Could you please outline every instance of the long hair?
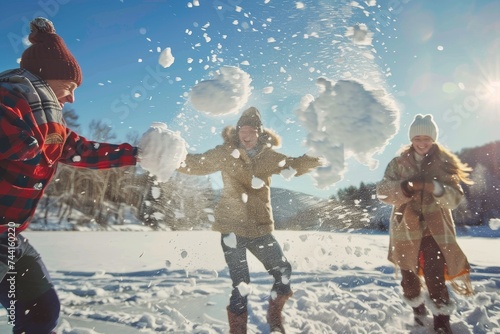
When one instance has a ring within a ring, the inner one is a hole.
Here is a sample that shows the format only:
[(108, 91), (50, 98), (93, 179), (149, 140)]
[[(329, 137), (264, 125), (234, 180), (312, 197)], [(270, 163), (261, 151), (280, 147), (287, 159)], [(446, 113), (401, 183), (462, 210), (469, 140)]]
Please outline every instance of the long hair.
[[(444, 162), (445, 169), (447, 173), (457, 176), (460, 181), (466, 184), (470, 185), (475, 184), (469, 177), (473, 169), (467, 164), (462, 162), (458, 156), (442, 145), (436, 142), (433, 144), (435, 149), (431, 149), (433, 155), (434, 155)], [(402, 154), (414, 154), (415, 150), (412, 144), (408, 144), (401, 149)]]

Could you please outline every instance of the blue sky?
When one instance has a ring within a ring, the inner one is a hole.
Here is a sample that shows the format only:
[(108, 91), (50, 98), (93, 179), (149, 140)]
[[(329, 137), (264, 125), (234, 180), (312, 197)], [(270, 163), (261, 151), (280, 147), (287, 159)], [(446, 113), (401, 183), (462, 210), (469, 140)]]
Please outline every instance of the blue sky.
[[(96, 118), (111, 126), (121, 142), (131, 130), (141, 134), (155, 121), (166, 122), (171, 129), (179, 130), (190, 146), (191, 152), (202, 152), (222, 142), (220, 132), (224, 126), (234, 124), (243, 109), (253, 105), (261, 111), (265, 123), (283, 137), (281, 152), (295, 157), (309, 150), (305, 143), (312, 130), (299, 116), (298, 110), (305, 97), (321, 100), (317, 79), (324, 78), (333, 85), (340, 80), (350, 80), (364, 84), (367, 91), (380, 92), (398, 117), (397, 127), (378, 139), (386, 140), (360, 155), (358, 139), (366, 143), (370, 133), (378, 134), (382, 126), (344, 122), (343, 115), (356, 106), (343, 110), (337, 105), (337, 114), (328, 119), (337, 124), (326, 131), (347, 153), (341, 181), (335, 182), (327, 189), (318, 189), (313, 184), (318, 180), (305, 176), (288, 181), (278, 176), (273, 181), (273, 185), (326, 197), (349, 185), (380, 180), (386, 165), (402, 145), (407, 143), (408, 124), (416, 113), (432, 113), (440, 129), (440, 142), (454, 151), (481, 145), (499, 139), (497, 130), (500, 116), (500, 50), (499, 1), (463, 1), (372, 0), (364, 2), (313, 0), (294, 1), (282, 0), (134, 1), (130, 0), (102, 1), (59, 0), (21, 1), (2, 4), (0, 66), (2, 70), (18, 67), (18, 61), (25, 46), (21, 40), (27, 36), (28, 23), (34, 16), (45, 16), (51, 20), (82, 67), (84, 78), (82, 86), (77, 89), (73, 107), (80, 117), (81, 135), (87, 135), (89, 122)], [(191, 89), (201, 82), (214, 79), (223, 65), (248, 74), (250, 94), (238, 97), (238, 110), (230, 114), (224, 114), (225, 104), (221, 103), (221, 114), (215, 115), (194, 108), (190, 100)], [(159, 53), (169, 47), (175, 62), (166, 68), (158, 65)], [(379, 165), (366, 163), (375, 158)]]

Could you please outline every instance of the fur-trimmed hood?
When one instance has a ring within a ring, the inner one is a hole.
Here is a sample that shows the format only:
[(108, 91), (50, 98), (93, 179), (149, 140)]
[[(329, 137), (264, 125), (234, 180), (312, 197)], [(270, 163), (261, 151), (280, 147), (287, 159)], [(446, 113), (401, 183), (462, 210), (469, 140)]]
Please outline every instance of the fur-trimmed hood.
[[(274, 132), (274, 131), (270, 129), (264, 128), (262, 133), (259, 136), (259, 145), (263, 147), (267, 146), (271, 148), (277, 148), (281, 147), (281, 137)], [(229, 145), (236, 148), (240, 146), (239, 141), (238, 134), (236, 130), (236, 127), (232, 126), (226, 126), (223, 130), (221, 135), (224, 141), (224, 144)]]

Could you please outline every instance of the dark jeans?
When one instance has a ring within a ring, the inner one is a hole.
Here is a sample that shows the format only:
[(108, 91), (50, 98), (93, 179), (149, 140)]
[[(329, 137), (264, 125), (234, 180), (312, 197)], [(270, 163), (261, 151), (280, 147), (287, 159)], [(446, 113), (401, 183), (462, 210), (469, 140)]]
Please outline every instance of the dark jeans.
[[(430, 297), (437, 306), (449, 304), (449, 293), (445, 281), (444, 273), (446, 264), (443, 254), (438, 245), (432, 236), (426, 236), (421, 240), (420, 253), (422, 254), (424, 263), (423, 270), (425, 281)], [(401, 270), (402, 276), (402, 280), (401, 284), (404, 292), (404, 296), (410, 300), (419, 296), (421, 288), (421, 283), (419, 278), (413, 271), (407, 270)]]
[(19, 235), (14, 239), (12, 233), (8, 239), (8, 233), (2, 233), (0, 237), (0, 302), (7, 310), (9, 324), (13, 325), (13, 333), (40, 334), (51, 333), (56, 326), (60, 310), (60, 303), (51, 281), (49, 274), (39, 254), (23, 236)]
[(233, 288), (230, 300), (229, 307), (230, 311), (236, 314), (240, 314), (247, 310), (247, 296), (240, 293), (238, 286), (242, 282), (250, 284), (250, 275), (247, 260), (247, 249), (263, 264), (268, 273), (274, 277), (273, 291), (280, 295), (284, 295), (290, 293), (290, 286), (291, 266), (285, 257), (280, 246), (272, 234), (252, 239), (236, 236), (236, 245), (232, 245), (224, 241), (228, 234), (221, 235), (221, 243), (226, 262), (228, 266)]

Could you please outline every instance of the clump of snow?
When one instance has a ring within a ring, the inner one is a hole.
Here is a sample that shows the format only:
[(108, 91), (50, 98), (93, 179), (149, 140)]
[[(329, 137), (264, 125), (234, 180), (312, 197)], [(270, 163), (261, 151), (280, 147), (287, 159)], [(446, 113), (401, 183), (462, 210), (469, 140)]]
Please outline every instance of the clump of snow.
[(231, 248), (236, 248), (237, 244), (236, 236), (234, 233), (230, 233), (229, 235), (223, 238), (223, 241), (225, 245)]
[(372, 157), (381, 152), (397, 132), (399, 128), (399, 111), (383, 89), (370, 90), (359, 82), (352, 80), (342, 80), (335, 82), (322, 77), (316, 81), (321, 93), (316, 98), (308, 94), (303, 97), (297, 113), (299, 119), (308, 132), (306, 143), (317, 155), (322, 156), (328, 161), (328, 165), (317, 168), (313, 175), (319, 188), (326, 188), (342, 179), (345, 168), (345, 160), (351, 157), (374, 170), (378, 165), (378, 161)]
[(236, 159), (238, 159), (240, 156), (240, 151), (238, 149), (234, 149), (231, 154), (231, 156), (232, 156)]
[(274, 88), (275, 87), (269, 86), (264, 88), (262, 89), (264, 90), (262, 90), (264, 94), (271, 94), (273, 92)]
[(492, 230), (496, 230), (500, 229), (500, 218), (493, 218), (489, 220), (489, 225)]
[(253, 87), (250, 85), (252, 81), (250, 75), (239, 68), (228, 66), (223, 66), (213, 74), (213, 79), (201, 81), (193, 87), (189, 95), (189, 99), (194, 108), (199, 111), (215, 116), (219, 116), (237, 113), (247, 102), (251, 94)]
[(239, 291), (242, 296), (248, 296), (251, 292), (252, 290), (251, 285), (244, 282), (241, 282), (237, 287)]
[(154, 199), (158, 199), (160, 197), (161, 193), (161, 189), (158, 187), (153, 186), (152, 188), (151, 186), (151, 192), (152, 196)]
[(243, 194), (242, 192), (241, 197), (243, 203), (247, 203), (248, 199), (248, 194), (244, 193)]
[(164, 214), (160, 212), (155, 212), (151, 214), (151, 218), (152, 217), (157, 220), (163, 220), (165, 218), (165, 214)]
[(257, 177), (253, 176), (252, 181), (252, 188), (256, 189), (260, 189), (261, 188), (265, 185), (265, 182), (261, 179)]
[(345, 36), (350, 38), (354, 44), (361, 45), (372, 45), (373, 33), (369, 31), (367, 26), (365, 25), (367, 24), (357, 24), (355, 25), (347, 28), (347, 30), (345, 34)]
[(139, 319), (136, 324), (137, 327), (142, 328), (154, 328), (156, 320), (154, 316), (150, 314), (143, 314)]
[(185, 159), (187, 154), (186, 143), (179, 133), (169, 129), (165, 123), (154, 122), (151, 126), (144, 134), (141, 138), (139, 144), (139, 153), (140, 165), (146, 170), (157, 177), (158, 182), (166, 182)]
[(173, 64), (175, 59), (172, 54), (171, 52), (171, 48), (169, 47), (167, 47), (160, 53), (159, 60), (158, 59), (159, 64), (165, 68), (169, 67)]
[(285, 180), (289, 180), (293, 178), (292, 177), (296, 175), (297, 171), (294, 168), (290, 167), (286, 169), (283, 169), (280, 174)]

